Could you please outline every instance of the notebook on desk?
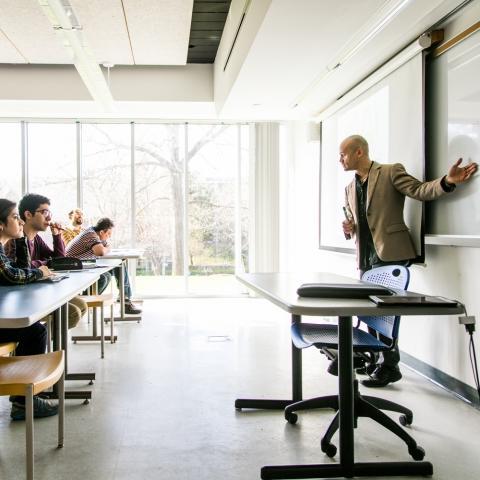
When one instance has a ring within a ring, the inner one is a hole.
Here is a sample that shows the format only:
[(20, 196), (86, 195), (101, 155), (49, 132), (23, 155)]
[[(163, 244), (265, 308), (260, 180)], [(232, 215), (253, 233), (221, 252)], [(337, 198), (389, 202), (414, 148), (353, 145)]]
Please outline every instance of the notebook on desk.
[(371, 295), (369, 300), (380, 306), (399, 306), (403, 305), (422, 306), (449, 306), (453, 307), (458, 305), (457, 301), (438, 296), (406, 295), (393, 295), (389, 296), (375, 295)]
[(64, 273), (60, 274), (56, 273), (46, 277), (42, 277), (42, 278), (38, 280), (43, 281), (54, 282), (58, 282), (66, 278), (69, 278), (69, 274), (68, 273)]
[(301, 285), (297, 290), (297, 294), (302, 297), (319, 298), (333, 298), (356, 299), (360, 298), (365, 299), (372, 295), (380, 295), (384, 296), (393, 295), (394, 292), (387, 288), (379, 285), (366, 283), (350, 284), (311, 283), (307, 283)]

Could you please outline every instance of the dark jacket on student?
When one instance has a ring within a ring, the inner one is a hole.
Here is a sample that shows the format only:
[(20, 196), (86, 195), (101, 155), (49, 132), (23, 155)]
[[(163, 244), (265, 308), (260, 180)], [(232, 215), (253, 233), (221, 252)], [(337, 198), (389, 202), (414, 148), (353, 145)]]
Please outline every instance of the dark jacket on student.
[(28, 268), (28, 250), (25, 242), (23, 247), (17, 250), (17, 262), (12, 262), (10, 258), (5, 253), (4, 247), (0, 243), (0, 285), (18, 285), (30, 283), (42, 278), (43, 274), (38, 268)]

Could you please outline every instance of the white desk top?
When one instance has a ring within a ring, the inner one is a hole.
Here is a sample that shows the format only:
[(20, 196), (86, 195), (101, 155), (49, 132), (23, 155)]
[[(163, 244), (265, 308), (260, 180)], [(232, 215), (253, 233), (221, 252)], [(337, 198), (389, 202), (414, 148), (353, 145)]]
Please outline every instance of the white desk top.
[(237, 279), (249, 288), (283, 309), (290, 313), (298, 315), (325, 316), (345, 316), (370, 315), (374, 316), (387, 315), (450, 315), (463, 313), (463, 307), (423, 306), (404, 305), (400, 306), (379, 307), (368, 299), (310, 298), (299, 297), (296, 292), (297, 288), (304, 283), (350, 283), (355, 284), (360, 282), (359, 280), (328, 273), (258, 273), (256, 274), (245, 274), (237, 275)]
[(101, 274), (120, 264), (120, 260), (106, 260), (104, 264), (110, 267), (71, 271), (69, 277), (58, 282), (40, 281), (25, 285), (0, 286), (0, 328), (22, 328), (30, 325), (52, 312), (95, 282)]
[(137, 259), (143, 256), (143, 250), (139, 249), (132, 249), (126, 248), (122, 249), (112, 249), (108, 254), (101, 257), (97, 257), (97, 259)]

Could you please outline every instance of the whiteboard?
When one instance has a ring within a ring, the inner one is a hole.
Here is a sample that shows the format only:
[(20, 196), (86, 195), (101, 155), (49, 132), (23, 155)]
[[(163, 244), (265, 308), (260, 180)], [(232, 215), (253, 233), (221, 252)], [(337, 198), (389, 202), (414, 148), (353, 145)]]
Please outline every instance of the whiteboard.
[[(427, 172), (427, 178), (435, 178), (445, 175), (452, 164), (460, 157), (467, 161), (480, 162), (480, 32), (477, 32), (432, 61), (428, 65), (428, 81), (429, 93), (427, 105), (427, 113), (429, 122)], [(480, 176), (478, 171), (468, 183), (458, 186), (455, 192), (427, 205), (427, 214), (426, 229), (427, 233), (439, 235), (475, 235), (480, 237)]]
[[(380, 81), (322, 122), (320, 185), (320, 248), (341, 251), (354, 251), (354, 242), (345, 240), (341, 226), (344, 219), (342, 208), (344, 204), (345, 187), (354, 177), (354, 172), (344, 172), (339, 162), (339, 146), (342, 140), (350, 135), (357, 134), (364, 136), (368, 140), (370, 151), (370, 158), (380, 163), (402, 163), (410, 174), (421, 180), (425, 178), (424, 161), (424, 81), (424, 63), (423, 54), (419, 53), (385, 78)], [(406, 198), (404, 215), (405, 221), (411, 232), (417, 254), (421, 257), (423, 249), (422, 229), (423, 215), (423, 207), (421, 202)]]

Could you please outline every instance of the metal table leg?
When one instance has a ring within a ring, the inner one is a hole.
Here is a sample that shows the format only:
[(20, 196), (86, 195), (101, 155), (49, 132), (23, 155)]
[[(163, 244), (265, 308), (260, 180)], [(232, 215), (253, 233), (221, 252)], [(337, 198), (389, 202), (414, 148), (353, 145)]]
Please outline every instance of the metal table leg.
[[(302, 400), (302, 351), (296, 347), (292, 341), (291, 348), (292, 372), (292, 399), (279, 400), (261, 399), (235, 399), (235, 408), (239, 410), (243, 408), (258, 409), (278, 409), (282, 410), (287, 406), (292, 403)], [(292, 324), (301, 322), (301, 316), (299, 315), (292, 314)]]

